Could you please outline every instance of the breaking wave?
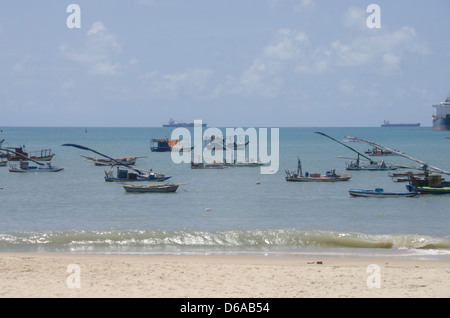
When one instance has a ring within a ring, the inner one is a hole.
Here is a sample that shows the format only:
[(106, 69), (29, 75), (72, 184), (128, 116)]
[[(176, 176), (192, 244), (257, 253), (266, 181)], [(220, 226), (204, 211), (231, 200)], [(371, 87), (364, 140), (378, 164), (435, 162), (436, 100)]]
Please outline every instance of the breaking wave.
[(312, 249), (320, 250), (329, 249), (346, 249), (420, 250), (436, 250), (450, 254), (450, 237), (437, 237), (415, 234), (369, 234), (354, 232), (313, 231), (289, 230), (265, 230), (218, 231), (220, 232), (182, 231), (169, 232), (163, 231), (78, 231), (41, 233), (37, 232), (25, 232), (5, 234), (0, 234), (0, 250), (5, 251), (54, 252), (128, 253), (147, 253), (226, 252), (234, 252), (301, 251)]

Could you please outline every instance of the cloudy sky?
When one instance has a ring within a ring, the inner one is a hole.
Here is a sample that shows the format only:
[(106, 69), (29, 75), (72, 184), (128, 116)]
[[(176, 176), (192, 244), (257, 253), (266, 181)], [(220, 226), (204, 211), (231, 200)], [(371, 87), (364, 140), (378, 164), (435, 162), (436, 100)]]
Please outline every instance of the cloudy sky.
[[(160, 126), (171, 118), (188, 123), (200, 118), (211, 127), (358, 126), (379, 126), (385, 119), (394, 122), (419, 122), (424, 126), (431, 126), (432, 105), (443, 101), (450, 91), (450, 2), (446, 0), (370, 0), (128, 0), (62, 1), (43, 0), (39, 1), (9, 1), (0, 5), (0, 126), (122, 126), (133, 127)], [(367, 20), (373, 12), (366, 12), (371, 3), (380, 7), (380, 28), (369, 28)], [(80, 19), (72, 19), (74, 11), (66, 12), (69, 4), (77, 4), (81, 10)], [(68, 28), (68, 17), (71, 23), (80, 22), (80, 27)]]

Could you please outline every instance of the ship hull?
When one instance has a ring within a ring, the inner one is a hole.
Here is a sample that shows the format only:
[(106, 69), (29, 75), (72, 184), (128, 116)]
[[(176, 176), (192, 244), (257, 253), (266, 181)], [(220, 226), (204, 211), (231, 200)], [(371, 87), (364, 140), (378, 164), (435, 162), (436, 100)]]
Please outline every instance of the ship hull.
[(433, 122), (432, 129), (436, 131), (450, 131), (450, 114), (448, 114), (444, 117), (445, 116), (437, 117), (433, 118)]

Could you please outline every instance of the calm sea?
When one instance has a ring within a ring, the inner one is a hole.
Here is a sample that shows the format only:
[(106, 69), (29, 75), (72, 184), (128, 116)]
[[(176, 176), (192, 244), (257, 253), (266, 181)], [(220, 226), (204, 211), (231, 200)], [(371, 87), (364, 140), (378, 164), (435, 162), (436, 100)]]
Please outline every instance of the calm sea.
[[(55, 154), (52, 163), (65, 169), (57, 173), (12, 173), (5, 167), (0, 167), (0, 251), (145, 254), (308, 255), (354, 255), (422, 257), (450, 257), (450, 195), (421, 196), (409, 198), (356, 198), (349, 195), (348, 190), (352, 188), (381, 188), (394, 191), (406, 191), (405, 183), (394, 183), (387, 172), (354, 171), (350, 181), (331, 183), (293, 183), (285, 181), (285, 169), (296, 170), (298, 156), (301, 160), (303, 172), (324, 173), (333, 168), (339, 173), (347, 173), (345, 163), (356, 156), (351, 150), (323, 136), (313, 133), (320, 131), (340, 140), (349, 135), (366, 139), (397, 150), (445, 170), (450, 170), (450, 133), (433, 131), (429, 128), (280, 128), (280, 160), (278, 173), (272, 174), (260, 174), (260, 169), (248, 167), (204, 170), (191, 169), (189, 164), (174, 164), (169, 153), (150, 152), (150, 139), (171, 137), (172, 128), (55, 128), (5, 127), (0, 134), (0, 139), (5, 139), (4, 148), (24, 145), (29, 152), (50, 147)], [(90, 152), (70, 147), (61, 147), (62, 143), (74, 143), (86, 146), (113, 157), (126, 156), (141, 156), (134, 167), (160, 172), (173, 177), (169, 180), (176, 183), (186, 183), (175, 193), (156, 193), (138, 194), (126, 193), (121, 184), (104, 182), (105, 167), (99, 167), (83, 159), (82, 155), (100, 157)], [(386, 162), (415, 166), (419, 165), (402, 157), (392, 156), (383, 158)], [(370, 146), (358, 143), (349, 143), (351, 147), (363, 152)]]

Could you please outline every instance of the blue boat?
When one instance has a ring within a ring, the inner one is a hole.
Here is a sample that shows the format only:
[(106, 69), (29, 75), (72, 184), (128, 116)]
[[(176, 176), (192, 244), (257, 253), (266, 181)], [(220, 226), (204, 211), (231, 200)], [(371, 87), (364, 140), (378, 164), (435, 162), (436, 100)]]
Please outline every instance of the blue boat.
[(405, 192), (385, 192), (384, 189), (380, 188), (376, 188), (374, 189), (351, 189), (349, 190), (349, 194), (353, 196), (364, 197), (377, 197), (381, 198), (390, 197), (411, 197), (419, 195), (419, 193), (414, 191), (410, 192), (411, 191)]

